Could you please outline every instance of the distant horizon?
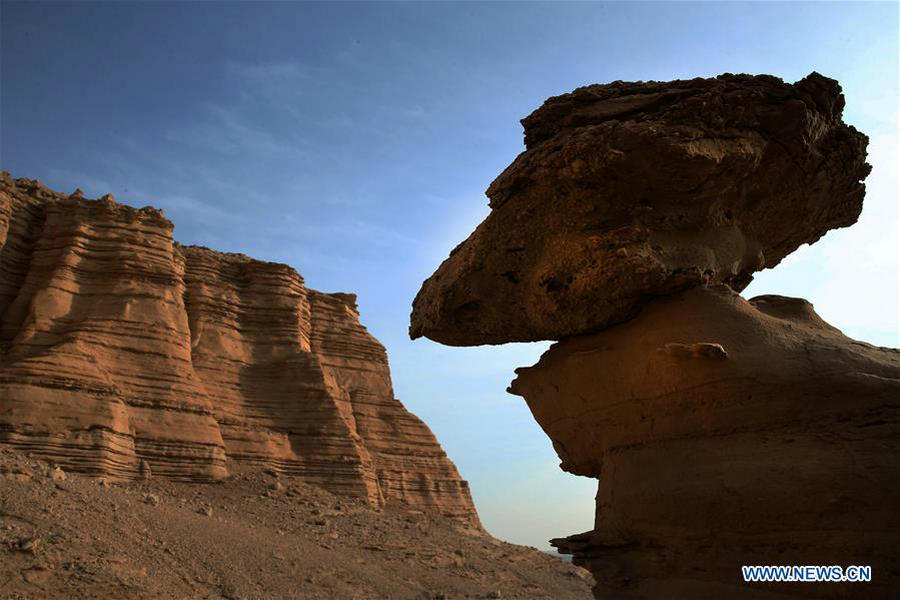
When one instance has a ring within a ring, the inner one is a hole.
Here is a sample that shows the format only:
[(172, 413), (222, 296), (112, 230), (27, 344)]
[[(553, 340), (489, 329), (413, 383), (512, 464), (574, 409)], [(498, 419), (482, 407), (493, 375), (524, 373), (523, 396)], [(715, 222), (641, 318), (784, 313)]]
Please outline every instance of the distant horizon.
[(387, 348), (396, 396), (431, 428), (470, 486), (483, 524), (496, 537), (549, 551), (548, 540), (592, 529), (596, 480), (563, 473), (549, 441), (520, 398), (504, 393), (516, 367), (534, 364), (549, 342), (456, 348), (407, 337), (410, 304), (420, 285), (489, 212), (484, 190), (523, 149), (521, 120), (548, 98), (596, 82), (705, 78), (723, 73), (768, 73), (793, 83), (814, 70), (841, 82), (846, 100), (844, 120), (870, 136), (868, 192), (859, 222), (800, 248), (776, 267), (759, 273), (742, 296), (774, 294), (808, 299), (822, 318), (854, 339), (892, 348), (900, 345), (898, 254), (898, 7), (896, 3), (278, 3), (206, 3), (2, 2), (0, 14), (0, 168), (68, 194), (80, 187), (92, 199), (109, 192), (122, 204), (159, 206), (174, 224), (178, 242), (290, 265), (314, 290), (357, 293), (362, 323)]

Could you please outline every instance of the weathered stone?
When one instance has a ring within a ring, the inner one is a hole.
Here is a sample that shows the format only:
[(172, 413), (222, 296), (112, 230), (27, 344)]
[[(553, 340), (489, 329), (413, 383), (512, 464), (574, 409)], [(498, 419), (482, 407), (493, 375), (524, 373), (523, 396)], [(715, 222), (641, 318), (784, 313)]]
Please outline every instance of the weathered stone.
[[(594, 574), (596, 598), (605, 600), (831, 598), (892, 598), (900, 586), (897, 506), (900, 502), (900, 352), (850, 340), (819, 318), (805, 300), (767, 295), (746, 302), (738, 294), (758, 269), (773, 266), (802, 243), (812, 243), (831, 228), (851, 225), (860, 213), (864, 191), (866, 137), (840, 121), (844, 102), (837, 83), (814, 73), (792, 86), (770, 76), (732, 76), (671, 82), (590, 86), (551, 100), (524, 121), (527, 149), (490, 187), (492, 213), (423, 286), (413, 305), (410, 334), (458, 345), (560, 338), (533, 367), (521, 369), (508, 391), (523, 396), (569, 472), (599, 479), (594, 530), (550, 542)], [(870, 565), (877, 575), (867, 584), (744, 584), (740, 565)]]
[(66, 481), (66, 476), (65, 471), (57, 466), (50, 470), (49, 476), (52, 481), (58, 483)]
[(841, 121), (844, 99), (838, 82), (815, 73), (791, 85), (771, 76), (723, 75), (713, 79), (591, 85), (551, 99), (524, 120), (526, 149), (488, 188), (492, 212), (423, 285), (413, 304), (410, 334), (457, 346), (562, 338), (596, 331), (633, 317), (648, 299), (708, 283), (724, 283), (740, 291), (758, 270), (772, 267), (801, 244), (814, 242), (832, 228), (849, 226), (858, 219), (864, 194), (866, 136)]
[(40, 546), (41, 539), (34, 537), (30, 537), (28, 538), (24, 538), (18, 541), (17, 547), (19, 550), (33, 554), (36, 554), (38, 549)]
[[(900, 523), (895, 507), (900, 505), (900, 352), (851, 340), (823, 321), (805, 300), (766, 295), (746, 301), (724, 285), (654, 300), (634, 319), (594, 335), (576, 337), (554, 344), (533, 367), (519, 369), (509, 391), (524, 397), (569, 472), (599, 478), (595, 530), (553, 543), (595, 574), (597, 598), (762, 598), (766, 590), (786, 593), (785, 597), (844, 598), (849, 591), (836, 584), (797, 584), (792, 588), (741, 583), (740, 565), (871, 565), (877, 576), (859, 592), (870, 598), (887, 598), (900, 586), (898, 538)], [(713, 348), (717, 351), (668, 352), (669, 348)]]

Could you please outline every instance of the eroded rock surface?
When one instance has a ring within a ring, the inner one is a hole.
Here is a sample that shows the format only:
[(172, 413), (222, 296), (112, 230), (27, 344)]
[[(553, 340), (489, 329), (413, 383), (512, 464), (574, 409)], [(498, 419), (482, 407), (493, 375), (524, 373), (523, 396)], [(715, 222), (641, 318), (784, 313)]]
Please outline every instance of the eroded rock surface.
[[(573, 338), (553, 345), (534, 367), (520, 369), (509, 391), (524, 397), (536, 419), (550, 437), (566, 471), (599, 479), (595, 531), (554, 541), (597, 577), (599, 598), (736, 598), (776, 591), (800, 597), (843, 598), (865, 591), (864, 597), (885, 598), (900, 585), (900, 577), (894, 568), (900, 558), (896, 543), (900, 521), (895, 509), (900, 497), (900, 352), (851, 340), (820, 319), (806, 300), (767, 295), (747, 301), (723, 285), (653, 301), (637, 318), (594, 335)], [(741, 585), (739, 566), (755, 564), (871, 565), (880, 575), (870, 584)]]
[(121, 477), (137, 477), (141, 459), (147, 459), (156, 475), (213, 481), (226, 475), (224, 444), (203, 384), (192, 369), (189, 327), (184, 305), (183, 266), (171, 242), (172, 224), (153, 208), (138, 210), (115, 203), (108, 197), (94, 202), (53, 193), (36, 182), (22, 179), (14, 182), (4, 175), (0, 181), (0, 202), (10, 216), (8, 232), (0, 254), (0, 351), (0, 440), (53, 459), (67, 469)]
[(162, 478), (210, 482), (228, 476), (231, 461), (298, 475), (333, 492), (362, 497), (375, 507), (394, 501), (479, 523), (467, 487), (427, 426), (394, 398), (385, 348), (360, 325), (354, 294), (324, 294), (306, 288), (302, 278), (289, 266), (172, 243), (173, 224), (154, 208), (132, 209), (108, 197), (95, 201), (59, 194), (30, 179), (13, 180), (3, 172), (0, 185), (0, 442), (60, 464), (63, 469), (116, 479)]
[(815, 73), (791, 85), (771, 76), (725, 75), (710, 79), (593, 85), (548, 100), (523, 121), (526, 149), (487, 189), (492, 212), (423, 285), (413, 304), (410, 333), (450, 345), (474, 345), (562, 338), (596, 331), (633, 317), (647, 299), (707, 283), (724, 283), (739, 291), (751, 281), (754, 272), (774, 265), (801, 244), (814, 242), (832, 228), (850, 226), (859, 216), (864, 192), (866, 136), (841, 121), (844, 99), (838, 82)]

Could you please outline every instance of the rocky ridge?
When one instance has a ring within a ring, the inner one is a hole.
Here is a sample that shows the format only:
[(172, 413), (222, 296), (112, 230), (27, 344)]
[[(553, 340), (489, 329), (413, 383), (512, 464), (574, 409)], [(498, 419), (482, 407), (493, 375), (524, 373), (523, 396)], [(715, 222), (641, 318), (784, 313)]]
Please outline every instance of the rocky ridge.
[(394, 398), (385, 349), (361, 326), (353, 294), (326, 294), (307, 289), (302, 278), (290, 267), (173, 243), (173, 226), (158, 209), (124, 207), (108, 195), (96, 201), (53, 192), (35, 180), (13, 179), (5, 172), (0, 181), (0, 442), (73, 471), (120, 481), (152, 476), (191, 482), (222, 481), (238, 463), (300, 476), (333, 492), (362, 497), (374, 507), (396, 502), (443, 514), (479, 526), (467, 486), (426, 425)]
[[(594, 530), (551, 541), (594, 575), (598, 600), (698, 599), (893, 598), (900, 584), (896, 543), (900, 525), (894, 509), (900, 502), (900, 352), (851, 340), (821, 319), (806, 300), (772, 295), (745, 300), (738, 295), (757, 270), (774, 266), (802, 243), (813, 243), (830, 229), (852, 225), (863, 207), (866, 137), (841, 121), (844, 98), (837, 82), (815, 73), (792, 85), (767, 75), (725, 75), (707, 80), (597, 84), (551, 99), (524, 120), (526, 149), (488, 188), (492, 212), (423, 285), (413, 304), (410, 334), (457, 346), (543, 339), (557, 340), (533, 367), (520, 368), (508, 391), (523, 397), (560, 457), (562, 470), (599, 479)], [(817, 565), (871, 565), (874, 575), (871, 583), (746, 583), (741, 577), (741, 565)]]

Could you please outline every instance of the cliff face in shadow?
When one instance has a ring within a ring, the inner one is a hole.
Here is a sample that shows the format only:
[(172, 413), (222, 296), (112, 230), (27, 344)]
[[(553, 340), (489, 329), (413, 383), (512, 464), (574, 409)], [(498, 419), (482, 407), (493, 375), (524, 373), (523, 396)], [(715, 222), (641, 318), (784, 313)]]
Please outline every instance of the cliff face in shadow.
[[(520, 368), (509, 392), (522, 396), (551, 441), (565, 471), (599, 479), (594, 530), (551, 542), (593, 573), (597, 599), (744, 598), (891, 598), (900, 584), (896, 540), (900, 533), (895, 507), (900, 503), (900, 352), (850, 340), (820, 318), (806, 300), (771, 295), (745, 300), (737, 294), (759, 269), (773, 267), (802, 243), (813, 243), (832, 228), (853, 225), (863, 207), (867, 137), (841, 121), (844, 99), (838, 82), (814, 73), (792, 85), (767, 75), (723, 75), (712, 79), (591, 85), (551, 99), (524, 120), (526, 150), (489, 186), (491, 213), (423, 285), (414, 301), (409, 334), (457, 346), (546, 339), (558, 340), (533, 367)], [(818, 565), (872, 565), (872, 583), (744, 583), (741, 565)]]
[[(560, 456), (563, 470), (599, 479), (594, 530), (551, 542), (595, 574), (600, 598), (623, 597), (764, 598), (775, 592), (802, 597), (887, 597), (898, 576), (892, 572), (900, 557), (895, 541), (900, 521), (893, 508), (900, 497), (897, 411), (900, 406), (900, 351), (876, 347), (849, 339), (820, 319), (806, 300), (766, 295), (746, 301), (726, 287), (696, 289), (650, 303), (635, 319), (593, 335), (575, 337), (552, 346), (533, 367), (519, 369), (509, 391), (524, 398)], [(871, 565), (878, 578), (871, 584), (786, 584), (737, 588), (741, 565)]]
[(362, 497), (375, 507), (393, 502), (437, 512), (479, 525), (467, 486), (427, 426), (394, 398), (385, 349), (360, 323), (354, 294), (326, 294), (307, 289), (301, 277), (290, 267), (173, 243), (173, 226), (158, 209), (124, 207), (108, 196), (95, 201), (53, 192), (34, 180), (14, 179), (3, 172), (0, 185), (0, 442), (61, 465), (66, 470), (124, 480), (152, 475), (198, 483), (226, 478), (234, 461), (304, 478), (335, 493)]

